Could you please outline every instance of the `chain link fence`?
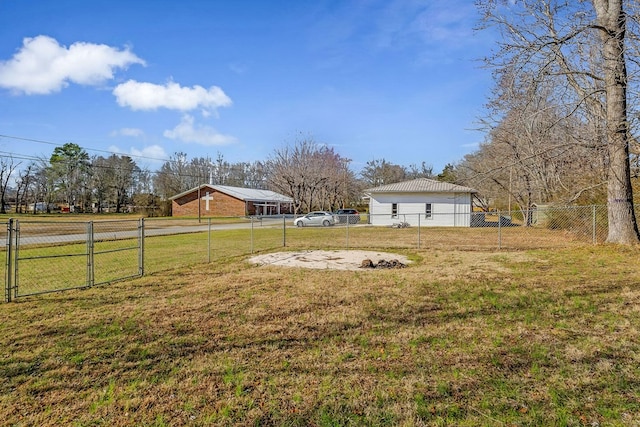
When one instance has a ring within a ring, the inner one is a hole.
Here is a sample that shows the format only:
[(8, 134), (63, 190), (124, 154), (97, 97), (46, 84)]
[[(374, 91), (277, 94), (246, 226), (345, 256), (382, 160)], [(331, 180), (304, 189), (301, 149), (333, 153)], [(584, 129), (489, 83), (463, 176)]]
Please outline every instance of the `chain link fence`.
[[(607, 206), (586, 206), (588, 207), (540, 208), (532, 211), (492, 212), (478, 212), (459, 214), (455, 221), (456, 226), (444, 227), (431, 225), (443, 222), (437, 213), (408, 213), (376, 217), (364, 214), (340, 216), (334, 227), (295, 227), (291, 216), (252, 218), (181, 219), (165, 218), (94, 221), (63, 221), (10, 219), (2, 231), (5, 242), (4, 287), (6, 301), (35, 294), (90, 287), (175, 268), (200, 265), (227, 258), (243, 259), (248, 254), (285, 248), (293, 250), (336, 249), (413, 249), (504, 250), (558, 248), (578, 244), (595, 244), (603, 242), (607, 235)], [(391, 225), (372, 225), (381, 222)]]

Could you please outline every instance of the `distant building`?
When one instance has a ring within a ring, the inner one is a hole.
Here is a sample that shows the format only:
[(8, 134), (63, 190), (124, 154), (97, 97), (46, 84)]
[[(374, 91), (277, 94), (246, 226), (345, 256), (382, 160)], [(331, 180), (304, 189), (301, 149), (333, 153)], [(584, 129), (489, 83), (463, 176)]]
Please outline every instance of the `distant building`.
[(477, 191), (471, 188), (424, 178), (384, 185), (364, 190), (369, 200), (369, 222), (374, 225), (390, 225), (401, 222), (406, 222), (413, 226), (456, 226), (467, 227), (471, 226), (472, 197)]
[[(27, 213), (42, 213), (47, 212), (47, 203), (43, 202), (38, 202), (27, 205)], [(61, 206), (57, 204), (51, 203), (48, 206), (48, 212), (61, 212), (62, 210)], [(68, 213), (68, 208), (67, 211)]]
[(190, 216), (194, 217), (221, 216), (261, 216), (276, 215), (292, 213), (293, 200), (289, 197), (272, 191), (266, 190), (217, 185), (204, 184), (171, 197), (172, 205), (172, 216)]

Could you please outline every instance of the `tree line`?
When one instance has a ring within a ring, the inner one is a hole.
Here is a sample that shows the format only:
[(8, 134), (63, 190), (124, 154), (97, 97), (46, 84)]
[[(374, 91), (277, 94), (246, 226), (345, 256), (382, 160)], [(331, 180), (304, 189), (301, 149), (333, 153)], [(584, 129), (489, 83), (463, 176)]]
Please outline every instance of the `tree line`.
[[(139, 167), (133, 158), (126, 155), (90, 156), (86, 150), (74, 143), (67, 143), (54, 149), (50, 157), (31, 162), (24, 167), (11, 157), (0, 157), (0, 194), (3, 214), (14, 204), (16, 213), (31, 213), (52, 212), (62, 208), (71, 212), (132, 212), (161, 216), (170, 215), (171, 197), (205, 183), (238, 187), (272, 190), (291, 197), (294, 201), (295, 213), (321, 209), (329, 210), (359, 205), (363, 190), (370, 187), (420, 177), (433, 177), (432, 167), (424, 162), (420, 165), (400, 166), (384, 160), (370, 160), (359, 172), (353, 169), (351, 160), (340, 155), (333, 149), (306, 137), (276, 150), (264, 161), (229, 163), (219, 152), (215, 160), (208, 157), (189, 158), (184, 152), (175, 153), (155, 171)], [(13, 187), (9, 180), (14, 176)]]

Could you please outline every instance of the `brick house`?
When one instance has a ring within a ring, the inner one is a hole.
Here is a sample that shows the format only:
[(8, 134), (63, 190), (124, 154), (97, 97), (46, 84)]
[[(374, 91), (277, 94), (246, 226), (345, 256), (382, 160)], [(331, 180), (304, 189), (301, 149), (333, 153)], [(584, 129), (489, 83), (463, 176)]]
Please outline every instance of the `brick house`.
[(169, 198), (172, 202), (172, 216), (190, 216), (194, 217), (221, 216), (250, 216), (277, 215), (291, 213), (293, 200), (287, 196), (268, 190), (254, 189), (217, 185), (204, 184)]

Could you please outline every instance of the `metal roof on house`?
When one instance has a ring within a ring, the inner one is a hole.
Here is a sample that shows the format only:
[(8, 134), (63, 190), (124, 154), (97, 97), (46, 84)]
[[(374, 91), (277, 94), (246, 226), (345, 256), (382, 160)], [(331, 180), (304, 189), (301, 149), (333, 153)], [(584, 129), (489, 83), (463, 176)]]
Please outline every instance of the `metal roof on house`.
[(209, 187), (216, 189), (215, 190), (232, 196), (245, 201), (270, 201), (293, 202), (292, 198), (286, 196), (269, 190), (244, 188), (218, 185), (213, 185)]
[(169, 199), (173, 200), (198, 190), (202, 191), (204, 189), (209, 188), (214, 190), (244, 201), (273, 202), (280, 202), (289, 203), (293, 202), (293, 199), (284, 195), (268, 190), (237, 187), (218, 185), (203, 184), (174, 196)]
[(477, 193), (477, 190), (467, 187), (457, 185), (446, 182), (442, 182), (426, 178), (420, 178), (412, 180), (389, 184), (376, 187), (365, 190), (366, 193)]

